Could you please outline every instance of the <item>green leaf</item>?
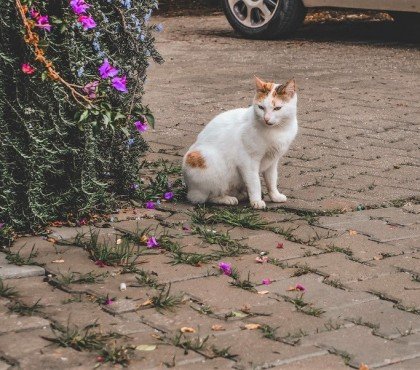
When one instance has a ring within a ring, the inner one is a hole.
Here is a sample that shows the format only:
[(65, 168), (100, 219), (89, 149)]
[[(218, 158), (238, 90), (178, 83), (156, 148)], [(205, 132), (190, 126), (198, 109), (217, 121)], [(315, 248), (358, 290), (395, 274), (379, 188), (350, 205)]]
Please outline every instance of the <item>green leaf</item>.
[(130, 135), (128, 129), (126, 127), (122, 127), (120, 128), (123, 133), (127, 136), (127, 139)]
[(155, 120), (153, 115), (149, 113), (145, 115), (150, 126), (154, 129), (155, 127)]
[(79, 119), (79, 122), (81, 122), (87, 119), (87, 118), (89, 114), (89, 110), (84, 110)]
[(126, 119), (124, 118), (126, 118), (126, 116), (119, 112), (117, 113), (116, 114), (114, 120)]
[(249, 316), (248, 315), (240, 311), (232, 311), (232, 315), (235, 317), (242, 318)]
[(45, 81), (45, 80), (47, 77), (47, 71), (44, 71), (41, 75), (41, 80), (44, 81)]
[(143, 351), (152, 351), (156, 349), (157, 347), (157, 345), (153, 344), (143, 344), (135, 347), (136, 350)]

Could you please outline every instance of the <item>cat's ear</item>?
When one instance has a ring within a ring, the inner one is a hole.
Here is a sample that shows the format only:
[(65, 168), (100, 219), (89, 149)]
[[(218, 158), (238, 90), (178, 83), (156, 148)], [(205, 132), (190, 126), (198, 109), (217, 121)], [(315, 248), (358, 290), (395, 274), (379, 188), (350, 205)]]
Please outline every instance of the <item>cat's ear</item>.
[(266, 84), (266, 82), (265, 82), (256, 76), (254, 76), (255, 80), (256, 87), (257, 91), (261, 91), (265, 90)]
[(290, 99), (293, 97), (296, 92), (297, 86), (294, 78), (292, 78), (284, 85), (279, 85), (276, 90), (276, 94), (282, 97), (284, 97)]

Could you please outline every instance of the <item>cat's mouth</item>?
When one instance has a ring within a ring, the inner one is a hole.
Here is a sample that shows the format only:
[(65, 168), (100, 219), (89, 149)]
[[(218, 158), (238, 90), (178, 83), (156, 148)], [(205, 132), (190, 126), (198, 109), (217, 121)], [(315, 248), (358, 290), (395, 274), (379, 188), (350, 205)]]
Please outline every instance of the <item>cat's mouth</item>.
[(269, 126), (273, 126), (276, 124), (272, 123), (269, 123), (271, 122), (264, 121), (265, 123), (265, 125)]

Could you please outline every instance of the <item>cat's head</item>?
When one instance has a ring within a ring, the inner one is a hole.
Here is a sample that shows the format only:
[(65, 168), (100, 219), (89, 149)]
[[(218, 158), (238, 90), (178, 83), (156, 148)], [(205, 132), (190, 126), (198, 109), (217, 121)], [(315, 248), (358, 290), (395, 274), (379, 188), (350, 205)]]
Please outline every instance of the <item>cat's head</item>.
[(296, 116), (297, 95), (296, 90), (296, 84), (293, 78), (283, 85), (263, 81), (257, 77), (255, 77), (256, 87), (256, 94), (253, 103), (255, 113), (261, 123), (268, 127), (275, 127), (287, 123)]

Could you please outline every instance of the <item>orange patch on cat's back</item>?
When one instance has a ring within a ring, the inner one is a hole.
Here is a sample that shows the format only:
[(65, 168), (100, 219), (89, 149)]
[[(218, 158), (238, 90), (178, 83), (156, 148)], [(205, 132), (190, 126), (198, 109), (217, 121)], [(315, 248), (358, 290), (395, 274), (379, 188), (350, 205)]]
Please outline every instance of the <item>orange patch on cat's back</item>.
[(265, 83), (262, 89), (260, 89), (257, 91), (256, 100), (259, 101), (260, 101), (266, 98), (273, 88), (274, 84), (272, 83)]
[(202, 169), (206, 168), (206, 163), (204, 158), (199, 151), (193, 151), (186, 154), (186, 164), (193, 168), (202, 168)]

